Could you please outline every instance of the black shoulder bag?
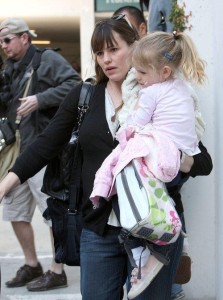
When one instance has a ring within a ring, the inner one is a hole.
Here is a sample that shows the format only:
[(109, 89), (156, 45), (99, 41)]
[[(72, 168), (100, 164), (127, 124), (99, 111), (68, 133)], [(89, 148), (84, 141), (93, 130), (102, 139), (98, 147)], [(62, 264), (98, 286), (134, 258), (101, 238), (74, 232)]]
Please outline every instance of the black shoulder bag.
[[(66, 195), (63, 199), (52, 197), (48, 198), (47, 201), (48, 208), (43, 215), (46, 219), (51, 219), (52, 223), (52, 230), (54, 239), (55, 257), (55, 262), (66, 264), (70, 266), (80, 266), (80, 237), (82, 229), (82, 224), (81, 215), (79, 211), (79, 204), (81, 197), (81, 168), (82, 164), (81, 153), (78, 141), (78, 135), (81, 124), (88, 109), (88, 105), (92, 95), (94, 87), (89, 83), (84, 82), (81, 90), (78, 108), (78, 114), (77, 127), (73, 132), (69, 143), (72, 150), (68, 154), (73, 156), (69, 189), (66, 189)], [(49, 171), (47, 176), (50, 176)], [(62, 175), (58, 174), (56, 175), (60, 176)]]

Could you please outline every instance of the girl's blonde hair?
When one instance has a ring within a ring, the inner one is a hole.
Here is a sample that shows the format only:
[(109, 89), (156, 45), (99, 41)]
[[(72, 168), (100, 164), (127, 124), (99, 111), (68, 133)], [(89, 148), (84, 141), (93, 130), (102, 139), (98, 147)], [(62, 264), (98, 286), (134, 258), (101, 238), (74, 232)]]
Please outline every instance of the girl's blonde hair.
[(133, 64), (136, 65), (145, 67), (145, 66), (149, 65), (159, 72), (164, 66), (169, 66), (172, 70), (172, 76), (176, 72), (180, 72), (186, 80), (201, 84), (205, 81), (206, 77), (205, 72), (205, 61), (201, 59), (199, 55), (193, 42), (189, 36), (184, 33), (179, 33), (175, 32), (171, 33), (163, 32), (153, 32), (155, 33), (150, 33), (139, 40), (136, 44), (133, 50), (132, 56)]

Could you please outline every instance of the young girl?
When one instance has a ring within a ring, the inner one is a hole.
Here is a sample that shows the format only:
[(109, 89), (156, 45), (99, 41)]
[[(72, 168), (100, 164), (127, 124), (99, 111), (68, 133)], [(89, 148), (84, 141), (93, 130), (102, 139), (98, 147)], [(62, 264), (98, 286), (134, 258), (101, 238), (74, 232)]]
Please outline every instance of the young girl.
[[(198, 143), (200, 136), (196, 130), (197, 124), (203, 124), (198, 108), (196, 97), (193, 97), (189, 82), (201, 84), (205, 81), (204, 69), (205, 65), (204, 61), (200, 58), (192, 41), (186, 34), (174, 32), (172, 33), (156, 32), (143, 37), (140, 41), (136, 42), (132, 55), (132, 63), (135, 68), (137, 81), (141, 85), (141, 89), (139, 93), (139, 98), (134, 111), (127, 116), (126, 121), (116, 134), (119, 144), (104, 162), (96, 175), (94, 188), (90, 198), (97, 206), (99, 197), (109, 198), (114, 174), (114, 169), (119, 162), (124, 148), (127, 147), (128, 141), (133, 138), (142, 131), (150, 130), (162, 132), (171, 140), (180, 151), (181, 162), (183, 162), (186, 154), (192, 156), (199, 153)], [(141, 279), (136, 279), (137, 269), (133, 269), (132, 287), (128, 295), (128, 299), (133, 299), (145, 289), (150, 283), (163, 266), (163, 263), (149, 253), (148, 249), (143, 253), (142, 264), (142, 275)], [(144, 157), (148, 167), (148, 172), (160, 180), (158, 166), (153, 167), (148, 157)], [(142, 251), (142, 247), (137, 247), (131, 250), (135, 261), (138, 261)], [(182, 184), (182, 180), (180, 171), (171, 184)], [(123, 117), (120, 112), (119, 116), (121, 120)], [(168, 157), (173, 153), (167, 153)], [(106, 180), (107, 190), (105, 187)], [(124, 106), (122, 111), (125, 111)]]
[(191, 90), (188, 83), (191, 82), (201, 84), (205, 81), (204, 66), (204, 61), (200, 59), (192, 41), (186, 34), (174, 32), (172, 33), (157, 32), (148, 35), (139, 41), (133, 51), (133, 65), (136, 70), (136, 76), (138, 81), (142, 88), (139, 94), (139, 99), (137, 105), (137, 110), (130, 114), (127, 120), (128, 125), (135, 125), (141, 127), (151, 123), (154, 128), (166, 133), (181, 151), (189, 155), (194, 155), (200, 151), (197, 147), (198, 139), (195, 128), (195, 106), (194, 99), (191, 94)]

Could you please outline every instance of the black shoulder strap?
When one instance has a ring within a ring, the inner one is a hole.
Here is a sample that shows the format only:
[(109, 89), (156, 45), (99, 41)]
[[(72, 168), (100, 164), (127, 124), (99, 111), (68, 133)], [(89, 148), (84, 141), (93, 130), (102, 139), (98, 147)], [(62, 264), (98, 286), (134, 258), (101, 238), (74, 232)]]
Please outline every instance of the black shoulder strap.
[(34, 56), (32, 60), (32, 67), (34, 71), (33, 73), (32, 82), (32, 94), (36, 94), (36, 93), (41, 91), (41, 88), (38, 82), (38, 80), (37, 71), (40, 65), (41, 61), (42, 54), (47, 50), (59, 51), (61, 49), (57, 48), (47, 48), (39, 49), (41, 48), (36, 48), (36, 50)]
[(40, 92), (40, 87), (38, 82), (37, 69), (39, 68), (41, 61), (41, 57), (43, 53), (46, 49), (41, 49), (37, 48), (34, 56), (32, 62), (32, 66), (34, 73), (33, 71), (32, 82), (32, 94), (37, 94), (35, 93)]
[(92, 93), (93, 85), (89, 82), (83, 82), (83, 84), (81, 90), (79, 99), (79, 103), (78, 106), (84, 106), (89, 105), (90, 99), (92, 95)]
[[(69, 212), (72, 213), (77, 213), (80, 195), (81, 195), (81, 175), (82, 161), (80, 151), (80, 146), (78, 142), (77, 145), (74, 155), (74, 159), (72, 167), (72, 172), (70, 181), (69, 194), (70, 192), (69, 203)], [(91, 83), (87, 82), (83, 82), (83, 83), (80, 94), (78, 107), (81, 108), (78, 112), (78, 124), (77, 133), (83, 121), (85, 115), (88, 109), (90, 101), (93, 95), (94, 90), (94, 86)], [(79, 115), (82, 114), (81, 116)]]
[(42, 53), (46, 50), (44, 49), (38, 49), (37, 47), (36, 52), (34, 56), (32, 61), (32, 65), (34, 72), (39, 68), (41, 60)]
[(39, 49), (41, 48), (36, 48), (36, 51), (32, 61), (32, 65), (34, 72), (39, 68), (41, 60), (41, 57), (44, 51), (45, 52), (47, 50), (59, 51), (61, 49), (57, 48), (47, 48)]

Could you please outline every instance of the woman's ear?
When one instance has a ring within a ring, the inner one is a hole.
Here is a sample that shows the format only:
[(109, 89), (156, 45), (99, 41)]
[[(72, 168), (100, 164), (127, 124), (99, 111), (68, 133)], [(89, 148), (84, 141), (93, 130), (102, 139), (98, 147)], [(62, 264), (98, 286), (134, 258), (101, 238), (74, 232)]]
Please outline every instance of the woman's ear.
[(162, 73), (164, 79), (166, 80), (171, 76), (172, 70), (169, 66), (164, 66)]

